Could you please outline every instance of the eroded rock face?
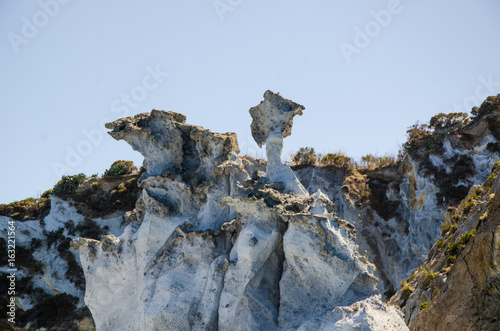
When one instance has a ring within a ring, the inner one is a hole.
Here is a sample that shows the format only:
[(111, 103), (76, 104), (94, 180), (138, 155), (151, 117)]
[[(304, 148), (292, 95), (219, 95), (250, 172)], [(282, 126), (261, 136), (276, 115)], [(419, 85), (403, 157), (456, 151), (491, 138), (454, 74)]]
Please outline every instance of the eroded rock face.
[(296, 194), (307, 195), (307, 192), (288, 165), (283, 164), (281, 160), (281, 155), (283, 147), (283, 139), (291, 134), (291, 130), (293, 123), (293, 117), (298, 114), (302, 115), (303, 106), (283, 98), (281, 95), (268, 90), (264, 95), (264, 99), (258, 106), (252, 107), (249, 111), (253, 119), (251, 127), (253, 136), (259, 147), (266, 143), (266, 153), (267, 159), (266, 176), (269, 182), (282, 182), (287, 192), (292, 192)]
[(404, 287), (391, 299), (392, 303), (401, 306), (411, 330), (463, 330), (489, 330), (498, 329), (500, 312), (500, 232), (500, 189), (499, 166), (482, 185), (472, 187), (466, 199), (456, 208), (449, 208), (446, 215), (440, 240), (432, 247), (424, 265), (415, 271), (404, 283)]
[(269, 136), (273, 134), (280, 133), (283, 139), (291, 134), (291, 130), (293, 123), (293, 117), (296, 115), (301, 115), (305, 107), (290, 100), (283, 98), (278, 92), (277, 94), (269, 90), (264, 93), (264, 100), (257, 106), (251, 108), (250, 113), (253, 119), (251, 126), (252, 136), (257, 143), (261, 148), (265, 143)]
[(111, 129), (110, 135), (117, 140), (124, 140), (131, 145), (133, 149), (141, 153), (145, 157), (144, 164), (149, 175), (154, 176), (160, 175), (164, 171), (171, 173), (180, 174), (186, 177), (194, 177), (194, 179), (205, 180), (212, 177), (212, 172), (214, 167), (229, 159), (233, 152), (240, 153), (235, 133), (215, 133), (198, 126), (190, 125), (185, 123), (186, 119), (184, 115), (170, 111), (152, 110), (151, 113), (145, 113), (111, 122), (106, 124), (106, 128)]
[[(415, 269), (423, 265), (433, 244), (440, 238), (441, 228), (448, 206), (457, 206), (467, 193), (469, 188), (485, 181), (494, 163), (500, 159), (498, 151), (491, 148), (499, 144), (493, 132), (488, 129), (488, 123), (500, 116), (494, 112), (487, 119), (477, 119), (458, 133), (451, 134), (443, 140), (443, 150), (423, 157), (407, 155), (404, 160), (397, 165), (371, 170), (362, 170), (347, 174), (340, 169), (333, 169), (326, 167), (309, 167), (298, 169), (295, 173), (310, 194), (320, 189), (334, 201), (337, 214), (355, 225), (358, 234), (357, 239), (362, 252), (366, 251), (370, 261), (376, 265), (376, 274), (380, 281), (378, 288), (389, 299), (400, 287), (401, 281), (407, 279)], [(466, 194), (460, 195), (464, 189)], [(486, 129), (482, 131), (477, 128)]]
[[(319, 191), (311, 196), (304, 191), (296, 194), (290, 181), (299, 182), (289, 167), (289, 177), (280, 177), (284, 182), (259, 171), (260, 165), (230, 154), (237, 146), (232, 134), (221, 135), (183, 123), (185, 118), (178, 114), (155, 111), (107, 124), (115, 138), (126, 140), (146, 157), (147, 174), (142, 176), (139, 184), (143, 191), (135, 209), (128, 219), (130, 223), (120, 237), (104, 236), (101, 241), (83, 239), (73, 240), (73, 247), (78, 248), (87, 281), (85, 301), (92, 312), (98, 330), (116, 329), (125, 330), (299, 330), (361, 327), (366, 330), (405, 330), (406, 326), (397, 310), (383, 305), (376, 284), (373, 267), (358, 251), (353, 225), (337, 217), (330, 199)], [(278, 107), (285, 112), (279, 130), (274, 157), (281, 152), (282, 135), (289, 134), (292, 116), (304, 108), (267, 91), (263, 107)], [(269, 142), (276, 138), (273, 124), (264, 129), (274, 133), (265, 139)], [(204, 180), (193, 180), (197, 175)]]

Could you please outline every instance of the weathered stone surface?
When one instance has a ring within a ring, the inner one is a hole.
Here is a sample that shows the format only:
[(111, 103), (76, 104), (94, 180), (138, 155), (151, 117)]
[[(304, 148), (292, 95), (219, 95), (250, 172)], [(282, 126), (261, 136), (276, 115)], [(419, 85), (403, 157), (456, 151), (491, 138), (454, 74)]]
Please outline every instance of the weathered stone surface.
[[(128, 182), (129, 177), (89, 180), (64, 200), (53, 197), (49, 215), (43, 220), (17, 221), (16, 246), (24, 249), (18, 272), (34, 290), (29, 294), (22, 285), (16, 301), (24, 316), (35, 317), (34, 328), (45, 326), (36, 322), (44, 308), (36, 310), (43, 298), (40, 291), (50, 295), (65, 293), (78, 297), (77, 309), (65, 316), (54, 316), (56, 329), (93, 329), (88, 311), (82, 314), (85, 284), (85, 300), (93, 312), (98, 329), (148, 330), (153, 329), (267, 329), (329, 330), (334, 329), (391, 330), (405, 329), (404, 320), (415, 330), (454, 329), (497, 329), (500, 303), (498, 252), (500, 248), (498, 169), (490, 176), (490, 169), (500, 158), (500, 95), (484, 103), (475, 119), (426, 141), (398, 166), (353, 171), (342, 166), (298, 167), (295, 173), (308, 193), (294, 189), (295, 176), (280, 160), (284, 133), (277, 129), (265, 138), (268, 162), (232, 155), (237, 148), (232, 134), (219, 134), (187, 124), (184, 115), (159, 111), (119, 120), (109, 124), (116, 138), (128, 140), (148, 157), (145, 163), (148, 170), (138, 181), (141, 194), (133, 211), (125, 208), (95, 209), (99, 199), (105, 199), (104, 208), (119, 182)], [(381, 303), (403, 280), (403, 287), (388, 305)], [(4, 207), (3, 231), (12, 219)], [(102, 240), (76, 238), (70, 246), (78, 251), (68, 250), (69, 240), (86, 235)], [(471, 230), (477, 230), (466, 243), (458, 244)], [(82, 282), (79, 255), (86, 274), (86, 284)], [(43, 274), (36, 271), (37, 261), (43, 264)], [(460, 247), (455, 254), (447, 253), (451, 247)], [(25, 258), (28, 251), (36, 263)], [(93, 192), (94, 181), (101, 188)], [(403, 307), (404, 319), (397, 307)], [(425, 310), (419, 305), (429, 302)], [(20, 214), (29, 215), (29, 208)]]
[(290, 100), (283, 98), (278, 92), (277, 94), (269, 90), (264, 93), (264, 100), (257, 106), (253, 107), (249, 110), (253, 120), (251, 125), (252, 135), (254, 139), (261, 148), (264, 145), (269, 136), (277, 133), (281, 134), (282, 138), (285, 138), (291, 134), (291, 130), (293, 123), (293, 118), (296, 114), (301, 115), (305, 107)]
[[(424, 266), (414, 271), (413, 275), (403, 284), (405, 288), (401, 290), (391, 299), (392, 303), (401, 306), (411, 330), (493, 330), (500, 326), (498, 319), (500, 315), (500, 238), (500, 181), (498, 168), (483, 185), (471, 188), (468, 197), (456, 208), (450, 208), (447, 213), (441, 238), (431, 249)], [(429, 303), (425, 309), (420, 305), (425, 302)]]
[[(337, 217), (331, 200), (319, 191), (311, 196), (304, 190), (289, 167), (281, 164), (282, 132), (275, 133), (266, 139), (271, 148), (266, 177), (259, 162), (229, 155), (237, 144), (227, 135), (219, 135), (203, 129), (185, 124), (179, 114), (155, 111), (109, 124), (116, 139), (124, 139), (145, 155), (148, 172), (140, 181), (142, 192), (135, 209), (128, 217), (129, 223), (120, 237), (106, 236), (100, 241), (81, 239), (73, 241), (73, 247), (79, 249), (87, 280), (85, 301), (92, 312), (98, 329), (143, 330), (274, 330), (307, 329), (311, 326), (329, 329), (337, 327), (354, 328), (359, 324), (367, 329), (380, 330), (390, 324), (394, 330), (406, 330), (401, 318), (394, 309), (383, 308), (372, 265), (358, 253), (353, 225)], [(287, 175), (270, 175), (269, 163), (273, 163), (271, 172), (281, 167), (288, 169)], [(192, 176), (203, 175), (204, 181), (193, 181)], [(358, 301), (361, 311), (354, 314), (354, 306)], [(291, 128), (291, 122), (282, 129), (286, 133)], [(276, 104), (279, 98), (271, 95), (271, 101)], [(286, 105), (296, 105), (288, 101), (279, 101)], [(195, 131), (199, 133), (195, 139), (191, 134)], [(175, 142), (178, 146), (170, 146), (169, 141)], [(352, 314), (342, 313), (352, 310)]]
[(192, 176), (197, 179), (202, 180), (210, 178), (214, 167), (229, 159), (233, 151), (239, 153), (236, 134), (232, 133), (215, 133), (198, 126), (190, 125), (185, 123), (186, 119), (184, 115), (169, 111), (153, 110), (149, 113), (144, 113), (114, 121), (106, 124), (106, 128), (111, 129), (110, 135), (117, 140), (124, 140), (131, 145), (133, 149), (141, 153), (144, 157), (144, 165), (149, 175), (154, 176), (162, 174), (163, 172)]
[(269, 182), (279, 182), (283, 183), (287, 192), (291, 192), (302, 195), (307, 195), (307, 192), (288, 165), (284, 164), (281, 160), (281, 155), (283, 147), (283, 138), (291, 134), (291, 129), (293, 122), (293, 117), (297, 114), (302, 115), (302, 111), (304, 107), (289, 100), (285, 99), (280, 95), (267, 90), (264, 95), (264, 100), (257, 106), (251, 108), (250, 113), (253, 119), (251, 127), (254, 139), (260, 147), (265, 143), (267, 160), (266, 175)]

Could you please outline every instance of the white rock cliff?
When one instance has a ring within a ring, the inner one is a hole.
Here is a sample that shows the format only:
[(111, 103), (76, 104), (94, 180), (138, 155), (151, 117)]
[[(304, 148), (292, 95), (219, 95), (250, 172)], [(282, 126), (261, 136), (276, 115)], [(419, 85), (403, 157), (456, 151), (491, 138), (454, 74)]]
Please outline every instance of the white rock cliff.
[(98, 330), (408, 330), (400, 312), (382, 302), (372, 264), (358, 252), (355, 227), (335, 214), (333, 202), (319, 190), (310, 196), (289, 167), (281, 162), (282, 139), (290, 134), (293, 116), (302, 113), (304, 107), (267, 90), (260, 105), (249, 109), (253, 118), (252, 133), (259, 146), (266, 144), (268, 161), (266, 175), (258, 167), (234, 155), (239, 149), (234, 133), (219, 134), (185, 123), (185, 115), (155, 110), (106, 124), (114, 138), (125, 140), (145, 157), (144, 165), (146, 170), (138, 182), (142, 192), (134, 211), (126, 215), (128, 225), (119, 237), (112, 235), (103, 236), (100, 241), (80, 238), (72, 241), (72, 248), (78, 249), (86, 280), (85, 302), (91, 311)]

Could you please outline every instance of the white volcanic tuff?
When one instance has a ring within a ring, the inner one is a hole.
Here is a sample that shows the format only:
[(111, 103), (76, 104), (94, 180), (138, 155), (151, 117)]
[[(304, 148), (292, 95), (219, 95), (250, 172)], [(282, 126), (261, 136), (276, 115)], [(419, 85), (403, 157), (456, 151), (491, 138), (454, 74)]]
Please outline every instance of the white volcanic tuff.
[[(84, 307), (84, 292), (78, 288), (65, 277), (68, 267), (67, 262), (61, 258), (60, 254), (56, 248), (57, 243), (53, 244), (52, 249), (47, 249), (44, 241), (41, 246), (34, 251), (33, 258), (43, 263), (43, 275), (35, 274), (37, 275), (28, 274), (23, 268), (19, 268), (16, 274), (18, 278), (32, 275), (32, 279), (34, 288), (41, 288), (47, 293), (53, 295), (62, 293), (66, 293), (79, 298), (77, 307)], [(44, 226), (41, 225), (40, 220), (20, 221), (15, 221), (16, 231), (16, 246), (28, 248), (32, 239), (46, 240), (43, 229), (48, 232), (56, 231), (64, 227), (69, 220), (72, 220), (76, 227), (85, 218), (77, 212), (75, 208), (62, 199), (52, 196), (50, 213), (44, 219)], [(122, 216), (104, 220), (98, 219), (96, 220), (100, 226), (108, 225), (110, 233), (119, 234), (124, 230), (119, 226), (123, 219)], [(29, 296), (27, 297), (17, 297), (18, 304), (25, 310), (32, 308), (34, 304)], [(7, 217), (0, 216), (0, 231), (7, 234), (8, 221), (13, 220)], [(73, 239), (75, 236), (69, 234), (65, 228), (62, 234), (66, 237)], [(1, 266), (0, 271), (7, 272), (7, 266)], [(75, 254), (76, 262), (79, 263), (79, 254)], [(74, 250), (70, 252), (74, 255)]]
[(344, 228), (345, 224), (337, 224), (334, 218), (330, 219), (327, 215), (297, 215), (290, 219), (288, 228), (283, 239), (283, 248), (285, 252), (285, 261), (283, 274), (280, 282), (281, 294), (281, 300), (279, 321), (282, 328), (298, 327), (304, 322), (313, 317), (339, 306), (349, 305), (366, 297), (374, 295), (377, 279), (373, 276), (368, 264), (362, 262), (350, 237), (349, 230)]
[(283, 139), (291, 134), (291, 130), (294, 115), (302, 115), (303, 106), (286, 99), (277, 93), (268, 90), (264, 94), (264, 99), (258, 106), (252, 107), (249, 111), (253, 119), (251, 126), (253, 136), (259, 147), (266, 143), (266, 154), (268, 162), (266, 176), (269, 182), (282, 182), (285, 187), (285, 191), (301, 195), (308, 195), (307, 191), (298, 180), (289, 166), (282, 164), (281, 157), (283, 146)]
[(472, 149), (468, 149), (457, 147), (453, 147), (449, 140), (445, 140), (443, 144), (444, 151), (442, 156), (438, 155), (432, 155), (431, 158), (432, 164), (440, 170), (444, 169), (448, 175), (451, 171), (451, 167), (443, 162), (445, 159), (449, 159), (455, 156), (467, 155), (472, 159), (476, 173), (471, 175), (469, 179), (469, 183), (463, 183), (467, 185), (480, 185), (489, 174), (492, 167), (495, 162), (500, 159), (500, 155), (496, 152), (487, 151), (487, 145), (497, 140), (491, 135), (487, 135), (480, 139)]
[(278, 314), (280, 292), (278, 283), (281, 275), (281, 266), (283, 262), (282, 233), (284, 229), (284, 225), (277, 213), (271, 209), (261, 200), (253, 201), (245, 198), (235, 197), (229, 197), (221, 201), (236, 210), (241, 229), (229, 255), (229, 263), (224, 281), (224, 287), (220, 297), (219, 312), (219, 330), (251, 330), (271, 328), (275, 328)]
[[(334, 199), (339, 216), (353, 223), (358, 231), (358, 243), (368, 254), (371, 260), (376, 262), (378, 276), (386, 281), (380, 283), (378, 287), (381, 292), (398, 288), (401, 281), (409, 276), (413, 270), (423, 264), (432, 245), (440, 238), (440, 226), (444, 217), (446, 201), (438, 201), (436, 195), (439, 191), (435, 178), (425, 174), (423, 167), (419, 162), (408, 157), (406, 168), (402, 170), (403, 180), (395, 187), (390, 187), (385, 193), (389, 201), (400, 201), (401, 219), (393, 218), (385, 220), (373, 210), (370, 211), (370, 219), (367, 219), (365, 211), (353, 204), (340, 193), (343, 182), (343, 178), (339, 180), (334, 176), (324, 170), (312, 168), (301, 169), (296, 172), (301, 181), (310, 193), (320, 189)], [(475, 170), (462, 184), (468, 186), (481, 183), (487, 178), (494, 163), (500, 159), (498, 152), (492, 152), (487, 149), (488, 144), (496, 141), (492, 135), (486, 134), (469, 149), (459, 147), (452, 144), (448, 138), (443, 141), (443, 154), (432, 154), (429, 158), (435, 168), (451, 173), (453, 164), (443, 162), (456, 156), (466, 155), (472, 159)]]
[(371, 296), (366, 299), (358, 301), (348, 306), (336, 307), (303, 323), (297, 330), (302, 331), (316, 330), (320, 331), (335, 330), (363, 330), (361, 331), (370, 330), (408, 330), (408, 329), (402, 318), (402, 313), (394, 308), (383, 303), (380, 296)]
[(251, 125), (252, 135), (257, 144), (261, 147), (265, 144), (269, 136), (277, 133), (281, 134), (282, 138), (285, 138), (291, 134), (291, 130), (293, 123), (293, 117), (296, 115), (301, 115), (305, 107), (290, 100), (283, 98), (278, 92), (277, 94), (269, 90), (264, 93), (264, 100), (258, 105), (249, 110), (253, 120)]
[(281, 160), (281, 155), (283, 147), (283, 138), (280, 133), (274, 133), (269, 136), (266, 141), (266, 152), (268, 163), (266, 169), (267, 169), (266, 176), (269, 182), (280, 182), (284, 184), (286, 192), (292, 192), (299, 195), (308, 195), (307, 191), (297, 178), (289, 166), (282, 163)]
[(159, 175), (164, 171), (180, 174), (189, 175), (193, 177), (199, 176), (203, 179), (212, 178), (213, 167), (229, 159), (233, 151), (239, 154), (239, 150), (235, 133), (215, 133), (198, 126), (185, 124), (186, 119), (184, 115), (170, 111), (152, 110), (151, 113), (145, 113), (121, 119), (106, 124), (106, 128), (111, 129), (110, 135), (117, 140), (123, 139), (144, 156), (144, 165), (148, 174), (154, 176)]
[[(97, 329), (150, 330), (190, 329), (199, 330), (257, 330), (288, 329), (316, 323), (314, 319), (341, 305), (347, 305), (368, 298), (380, 303), (370, 265), (359, 256), (351, 234), (352, 226), (330, 214), (332, 206), (327, 197), (319, 192), (313, 198), (314, 202), (309, 206), (306, 198), (291, 194), (283, 194), (269, 187), (249, 187), (249, 175), (240, 159), (224, 157), (210, 160), (213, 170), (208, 187), (182, 176), (182, 172), (156, 170), (164, 175), (147, 177), (141, 181), (142, 195), (137, 204), (140, 223), (131, 223), (121, 237), (107, 236), (100, 241), (77, 239), (72, 244), (74, 248), (79, 248), (88, 281), (85, 300), (93, 314)], [(357, 317), (376, 320), (389, 316), (396, 321), (399, 315), (370, 304), (370, 312)], [(193, 156), (192, 164), (208, 163), (206, 154), (183, 151)], [(127, 119), (127, 123), (150, 120), (145, 113), (134, 119)], [(331, 320), (331, 327), (340, 321), (346, 325), (355, 326), (338, 318)], [(229, 207), (236, 212), (236, 219), (230, 220), (231, 214), (225, 211)], [(161, 116), (150, 114), (157, 122), (160, 117), (169, 122), (168, 116)], [(198, 148), (184, 141), (180, 145)], [(127, 131), (128, 136), (135, 137), (133, 131)], [(240, 183), (247, 180), (246, 190)], [(184, 134), (183, 139), (191, 139)], [(299, 181), (294, 176), (289, 179)]]

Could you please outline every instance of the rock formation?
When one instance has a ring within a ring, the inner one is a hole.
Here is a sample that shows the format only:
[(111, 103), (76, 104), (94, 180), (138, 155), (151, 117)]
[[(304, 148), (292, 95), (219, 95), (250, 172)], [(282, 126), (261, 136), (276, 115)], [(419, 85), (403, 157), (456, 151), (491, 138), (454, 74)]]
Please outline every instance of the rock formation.
[(267, 90), (260, 105), (249, 110), (253, 118), (252, 131), (258, 144), (266, 143), (268, 162), (266, 175), (231, 153), (238, 149), (234, 134), (218, 134), (185, 123), (185, 116), (170, 112), (154, 111), (106, 124), (115, 139), (123, 139), (144, 155), (146, 171), (138, 181), (142, 192), (134, 211), (127, 215), (128, 224), (120, 238), (112, 235), (103, 236), (101, 240), (75, 239), (71, 248), (78, 249), (87, 282), (85, 301), (92, 313), (98, 330), (114, 329), (127, 330), (257, 330), (347, 328), (378, 330), (407, 330), (401, 315), (395, 309), (382, 304), (373, 267), (357, 250), (354, 225), (336, 216), (332, 202), (320, 190), (310, 196), (289, 167), (280, 161), (283, 137), (290, 134), (293, 116), (305, 108)]
[(277, 93), (268, 90), (264, 94), (264, 100), (257, 106), (251, 108), (250, 113), (253, 119), (251, 127), (252, 134), (259, 147), (266, 143), (267, 168), (266, 175), (269, 182), (275, 183), (279, 182), (283, 184), (286, 192), (292, 192), (296, 194), (304, 195), (308, 194), (289, 166), (283, 164), (281, 160), (281, 155), (283, 147), (283, 139), (291, 134), (294, 115), (302, 115), (302, 111), (305, 109), (303, 106), (286, 99)]
[(481, 185), (476, 185), (471, 188), (467, 197), (457, 208), (451, 207), (447, 210), (441, 233), (440, 240), (435, 243), (430, 251), (425, 264), (413, 272), (411, 276), (403, 282), (403, 288), (391, 299), (392, 303), (403, 308), (405, 320), (412, 330), (427, 330), (431, 328), (438, 330), (489, 330), (498, 329), (500, 312), (500, 175), (500, 162), (497, 162), (487, 180)]
[[(268, 90), (259, 106), (251, 108), (253, 135), (259, 146), (265, 145), (268, 162), (234, 154), (239, 149), (234, 133), (218, 134), (187, 123), (184, 115), (156, 110), (108, 123), (113, 138), (125, 140), (145, 157), (143, 170), (117, 177), (91, 177), (75, 184), (73, 175), (55, 185), (67, 183), (72, 190), (48, 190), (38, 199), (31, 198), (0, 206), (0, 228), (5, 234), (8, 222), (16, 220), (16, 262), (18, 282), (16, 289), (17, 327), (26, 329), (55, 328), (80, 330), (107, 329), (141, 330), (158, 329), (340, 329), (389, 330), (405, 329), (404, 321), (414, 330), (499, 329), (498, 212), (500, 141), (500, 95), (486, 99), (469, 120), (464, 114), (438, 114), (431, 119), (432, 130), (415, 124), (404, 147), (405, 156), (393, 164), (373, 169), (354, 168), (350, 164), (288, 167), (281, 160), (282, 139), (291, 133), (293, 117), (305, 108)], [(0, 287), (5, 289), (6, 267), (0, 267)], [(13, 326), (0, 319), (0, 329), (14, 330)], [(7, 241), (0, 237), (0, 249), (7, 250)], [(0, 298), (2, 308), (9, 298), (2, 292)]]
[[(446, 128), (437, 128), (432, 133), (422, 130), (424, 134), (422, 138), (410, 140), (405, 144), (406, 157), (396, 165), (387, 166), (383, 168), (347, 172), (336, 168), (305, 167), (296, 170), (296, 174), (310, 194), (320, 188), (336, 205), (336, 211), (339, 216), (355, 225), (358, 234), (357, 239), (362, 251), (366, 251), (370, 260), (377, 266), (376, 273), (380, 280), (378, 288), (388, 299), (399, 288), (401, 281), (409, 277), (414, 270), (423, 265), (431, 247), (439, 238), (444, 217), (449, 206), (457, 206), (466, 196), (470, 188), (485, 181), (493, 164), (500, 159), (500, 96), (488, 98), (479, 109), (477, 115), (471, 120), (456, 123)], [(433, 118), (440, 118), (441, 114)]]

